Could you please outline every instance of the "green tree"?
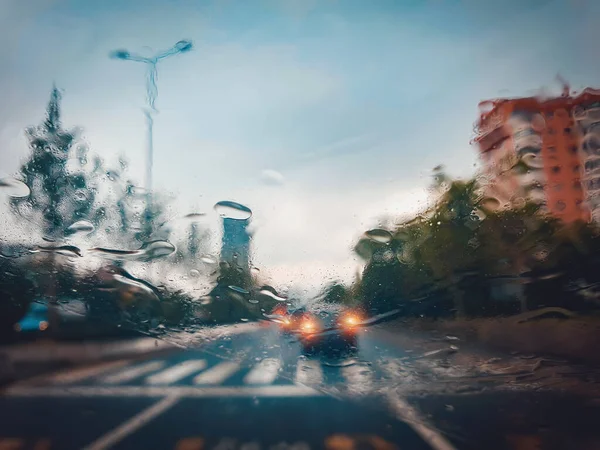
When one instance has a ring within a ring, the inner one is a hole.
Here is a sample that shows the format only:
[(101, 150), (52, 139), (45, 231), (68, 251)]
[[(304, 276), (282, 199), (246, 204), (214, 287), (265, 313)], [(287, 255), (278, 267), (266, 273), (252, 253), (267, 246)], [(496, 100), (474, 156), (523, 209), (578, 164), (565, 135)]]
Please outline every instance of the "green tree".
[[(14, 212), (34, 222), (40, 221), (45, 235), (55, 239), (62, 236), (66, 227), (79, 220), (92, 218), (96, 194), (96, 189), (89, 181), (89, 177), (84, 170), (87, 148), (82, 145), (78, 146), (77, 155), (72, 151), (78, 137), (76, 130), (66, 130), (62, 127), (60, 106), (61, 94), (54, 85), (46, 111), (46, 118), (41, 125), (28, 128), (26, 132), (31, 153), (20, 169), (20, 175), (31, 191), (26, 199), (14, 199), (11, 204)], [(75, 165), (70, 163), (77, 160)]]

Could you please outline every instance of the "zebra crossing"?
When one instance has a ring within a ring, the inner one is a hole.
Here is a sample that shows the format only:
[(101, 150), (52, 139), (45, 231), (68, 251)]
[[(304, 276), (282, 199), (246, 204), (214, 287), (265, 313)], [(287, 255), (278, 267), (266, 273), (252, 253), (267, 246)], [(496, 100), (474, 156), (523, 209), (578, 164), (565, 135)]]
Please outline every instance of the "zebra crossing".
[(292, 385), (317, 386), (325, 384), (342, 384), (350, 391), (357, 393), (366, 393), (379, 376), (374, 368), (358, 364), (354, 364), (343, 367), (324, 367), (323, 362), (318, 359), (299, 359), (285, 365), (282, 359), (275, 357), (266, 357), (248, 364), (240, 361), (203, 358), (172, 361), (167, 360), (127, 361), (112, 362), (58, 373), (32, 380), (29, 385), (41, 386), (86, 387), (125, 387), (129, 386), (139, 388), (148, 387), (191, 386), (200, 387), (233, 386), (262, 387), (276, 385)]

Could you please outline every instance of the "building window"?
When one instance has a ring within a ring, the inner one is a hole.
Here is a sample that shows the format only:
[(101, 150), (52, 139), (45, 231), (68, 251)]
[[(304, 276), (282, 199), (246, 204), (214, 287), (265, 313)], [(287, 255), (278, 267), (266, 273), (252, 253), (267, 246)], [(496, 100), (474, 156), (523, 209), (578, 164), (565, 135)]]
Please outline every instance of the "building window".
[(566, 208), (566, 203), (563, 201), (557, 201), (555, 206), (558, 211), (564, 211)]
[(573, 172), (575, 173), (579, 173), (581, 169), (580, 165), (575, 165), (573, 168)]
[(567, 134), (571, 134), (571, 130), (572, 131), (570, 127), (565, 127), (564, 129), (564, 133)]
[(580, 183), (581, 182), (577, 182), (577, 181), (573, 183), (573, 189), (577, 191), (581, 191), (582, 189), (582, 187)]
[(578, 147), (574, 145), (570, 147), (570, 152), (573, 154), (577, 154), (578, 150)]
[(556, 174), (560, 172), (560, 166), (556, 166), (552, 167), (552, 172)]
[(552, 146), (548, 146), (548, 151), (551, 153), (555, 153), (556, 151), (556, 147)]
[(585, 162), (584, 167), (586, 172), (590, 172), (595, 170), (599, 168), (600, 166), (600, 159), (597, 159), (593, 160), (589, 160)]

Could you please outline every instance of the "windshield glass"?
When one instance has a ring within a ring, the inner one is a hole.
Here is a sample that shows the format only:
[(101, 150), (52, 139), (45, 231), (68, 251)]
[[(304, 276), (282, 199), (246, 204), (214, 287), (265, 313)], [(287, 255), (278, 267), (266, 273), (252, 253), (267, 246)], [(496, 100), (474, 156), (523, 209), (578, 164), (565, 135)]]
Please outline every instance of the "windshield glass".
[[(372, 418), (355, 420), (367, 428), (338, 429), (331, 413), (318, 424), (324, 432), (312, 441), (300, 431), (255, 440), (261, 449), (286, 441), (317, 448), (400, 448), (404, 428), (385, 428), (389, 417), (414, 433), (414, 448), (599, 448), (600, 437), (595, 428), (600, 332), (600, 81), (594, 56), (600, 6), (592, 1), (509, 0), (502, 2), (451, 1), (263, 0), (149, 1), (4, 0), (0, 6), (1, 60), (0, 85), (0, 382), (10, 386), (6, 402), (54, 395), (53, 407), (67, 403), (48, 378), (31, 391), (19, 384), (33, 377), (62, 375), (79, 395), (115, 402), (127, 397), (164, 400), (141, 407), (175, 410), (185, 398), (254, 399), (236, 410), (265, 412), (265, 420), (279, 416), (278, 409), (261, 409), (261, 398), (308, 397), (374, 403)], [(220, 439), (237, 439), (231, 448), (244, 448), (256, 436), (234, 437), (216, 429), (192, 435), (174, 430), (163, 446), (173, 448), (180, 439), (200, 439), (210, 448), (229, 448)], [(67, 445), (55, 427), (11, 437), (0, 428), (0, 449), (5, 435), (33, 446), (47, 438), (54, 449)], [(107, 427), (77, 446), (135, 448), (145, 444), (111, 436)]]

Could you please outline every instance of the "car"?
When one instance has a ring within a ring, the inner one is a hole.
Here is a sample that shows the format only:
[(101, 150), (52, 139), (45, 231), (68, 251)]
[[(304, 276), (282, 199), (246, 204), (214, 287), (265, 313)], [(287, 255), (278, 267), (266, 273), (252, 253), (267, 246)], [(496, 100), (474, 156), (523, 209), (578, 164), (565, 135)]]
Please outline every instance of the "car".
[(328, 308), (319, 310), (303, 312), (298, 318), (296, 329), (296, 334), (304, 352), (309, 354), (316, 353), (336, 353), (345, 352), (355, 349), (357, 345), (358, 333), (362, 326), (364, 319), (363, 314), (357, 310), (345, 308)]

